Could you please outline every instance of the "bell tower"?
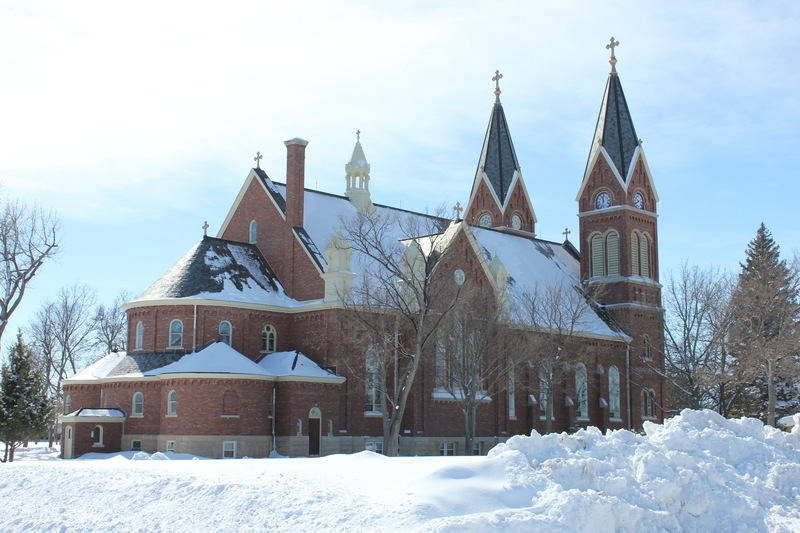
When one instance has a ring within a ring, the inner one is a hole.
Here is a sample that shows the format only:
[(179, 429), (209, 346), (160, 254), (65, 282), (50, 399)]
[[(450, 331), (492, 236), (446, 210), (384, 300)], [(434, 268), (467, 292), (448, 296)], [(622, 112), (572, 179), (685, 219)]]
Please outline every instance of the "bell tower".
[[(598, 287), (598, 301), (632, 340), (630, 345), (631, 365), (640, 367), (642, 374), (650, 374), (650, 378), (642, 378), (642, 388), (645, 383), (655, 391), (656, 403), (663, 398), (663, 390), (648, 368), (663, 368), (662, 352), (663, 342), (663, 310), (661, 306), (661, 286), (659, 282), (657, 215), (658, 194), (640, 140), (637, 136), (616, 67), (615, 47), (620, 43), (612, 38), (606, 48), (611, 51), (610, 70), (584, 176), (578, 193), (581, 263), (581, 278), (586, 285)], [(632, 391), (635, 418), (639, 416), (637, 391)]]
[(523, 179), (500, 98), (499, 82), (503, 75), (497, 71), (492, 79), (496, 85), (494, 93), (496, 98), (492, 111), (464, 219), (468, 224), (490, 228), (507, 229), (533, 234), (537, 220)]

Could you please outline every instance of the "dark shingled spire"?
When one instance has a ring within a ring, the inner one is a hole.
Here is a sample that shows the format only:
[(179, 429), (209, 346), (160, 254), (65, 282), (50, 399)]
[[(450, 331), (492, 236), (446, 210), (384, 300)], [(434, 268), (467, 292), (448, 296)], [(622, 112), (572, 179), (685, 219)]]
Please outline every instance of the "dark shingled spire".
[(493, 107), (476, 174), (476, 181), (481, 178), (481, 171), (485, 172), (492, 187), (502, 207), (505, 203), (515, 171), (519, 171), (519, 166), (502, 105), (498, 101)]
[(627, 180), (627, 176), (634, 152), (639, 143), (618, 75), (613, 71), (609, 76), (598, 119), (593, 146), (593, 151), (601, 146), (606, 150), (623, 180)]

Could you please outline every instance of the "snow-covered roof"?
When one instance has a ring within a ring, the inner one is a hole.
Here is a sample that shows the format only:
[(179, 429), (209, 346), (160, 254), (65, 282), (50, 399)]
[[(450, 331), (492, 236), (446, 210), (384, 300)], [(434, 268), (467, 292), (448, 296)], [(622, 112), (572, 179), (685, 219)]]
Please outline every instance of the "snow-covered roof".
[(65, 415), (61, 418), (125, 418), (125, 414), (122, 410), (115, 408), (82, 408)]
[(287, 351), (268, 354), (257, 364), (271, 375), (278, 377), (333, 378), (344, 382), (345, 378), (337, 375), (330, 370), (323, 368), (303, 354), (298, 351)]
[(72, 382), (91, 381), (109, 378), (131, 379), (164, 376), (176, 374), (225, 374), (247, 376), (262, 376), (268, 380), (313, 381), (343, 382), (345, 378), (337, 375), (331, 371), (320, 366), (304, 354), (295, 351), (267, 354), (257, 363), (223, 342), (215, 342), (195, 352), (183, 355), (179, 353), (155, 353), (151, 352), (124, 354), (111, 353), (105, 356), (79, 373), (65, 380), (65, 384)]
[(206, 236), (169, 270), (133, 302), (179, 298), (199, 298), (232, 302), (253, 303), (288, 306), (293, 306), (299, 303), (287, 296), (272, 270), (255, 245), (236, 242)]
[(189, 353), (177, 361), (162, 367), (144, 372), (144, 376), (153, 376), (167, 374), (202, 373), (259, 375), (268, 376), (268, 372), (264, 371), (260, 366), (225, 343), (217, 342), (197, 352)]
[(117, 367), (127, 356), (127, 352), (112, 352), (103, 357), (69, 378), (73, 380), (90, 380), (105, 377)]
[[(510, 306), (518, 306), (522, 304), (526, 294), (530, 295), (544, 287), (560, 287), (568, 290), (574, 287), (580, 287), (580, 264), (574, 255), (563, 245), (520, 235), (484, 228), (470, 226), (469, 229), (488, 264), (496, 254), (508, 272), (507, 292), (511, 295)], [(576, 331), (602, 335), (619, 336), (597, 313), (589, 304), (584, 302), (586, 309), (575, 327)], [(564, 305), (575, 305), (575, 299), (564, 298)], [(559, 324), (538, 325), (557, 328)]]

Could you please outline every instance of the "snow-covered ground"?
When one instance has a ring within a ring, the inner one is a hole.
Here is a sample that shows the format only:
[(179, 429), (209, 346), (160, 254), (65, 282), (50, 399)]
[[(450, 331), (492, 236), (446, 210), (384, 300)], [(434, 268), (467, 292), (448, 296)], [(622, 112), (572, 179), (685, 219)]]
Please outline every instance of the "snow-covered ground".
[(20, 451), (16, 463), (0, 465), (0, 532), (60, 531), (185, 532), (226, 531), (467, 531), (548, 532), (741, 531), (800, 532), (800, 435), (777, 431), (751, 419), (726, 420), (711, 412), (685, 411), (662, 426), (647, 424), (645, 436), (619, 430), (604, 436), (594, 428), (571, 435), (518, 436), (492, 450), (488, 457), (450, 457), (388, 458), (368, 452), (311, 459), (204, 460), (180, 454), (120, 454), (65, 461), (40, 446)]

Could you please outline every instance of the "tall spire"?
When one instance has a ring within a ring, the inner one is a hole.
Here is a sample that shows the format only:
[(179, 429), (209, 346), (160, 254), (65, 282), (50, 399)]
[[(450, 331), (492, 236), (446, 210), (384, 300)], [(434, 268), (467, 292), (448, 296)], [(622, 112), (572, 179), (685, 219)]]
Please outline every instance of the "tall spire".
[(641, 143), (638, 139), (618, 75), (615, 66), (617, 62), (613, 49), (620, 44), (612, 38), (606, 48), (611, 50), (611, 67), (596, 127), (590, 160), (594, 158), (595, 153), (600, 147), (604, 148), (610, 158), (623, 181), (627, 181), (631, 163), (636, 147)]
[(482, 150), (476, 175), (476, 181), (485, 173), (501, 207), (505, 202), (514, 177), (519, 170), (519, 164), (511, 138), (503, 108), (499, 100), (499, 80), (502, 76), (498, 70), (492, 79), (496, 84), (495, 94), (496, 100), (493, 107)]

